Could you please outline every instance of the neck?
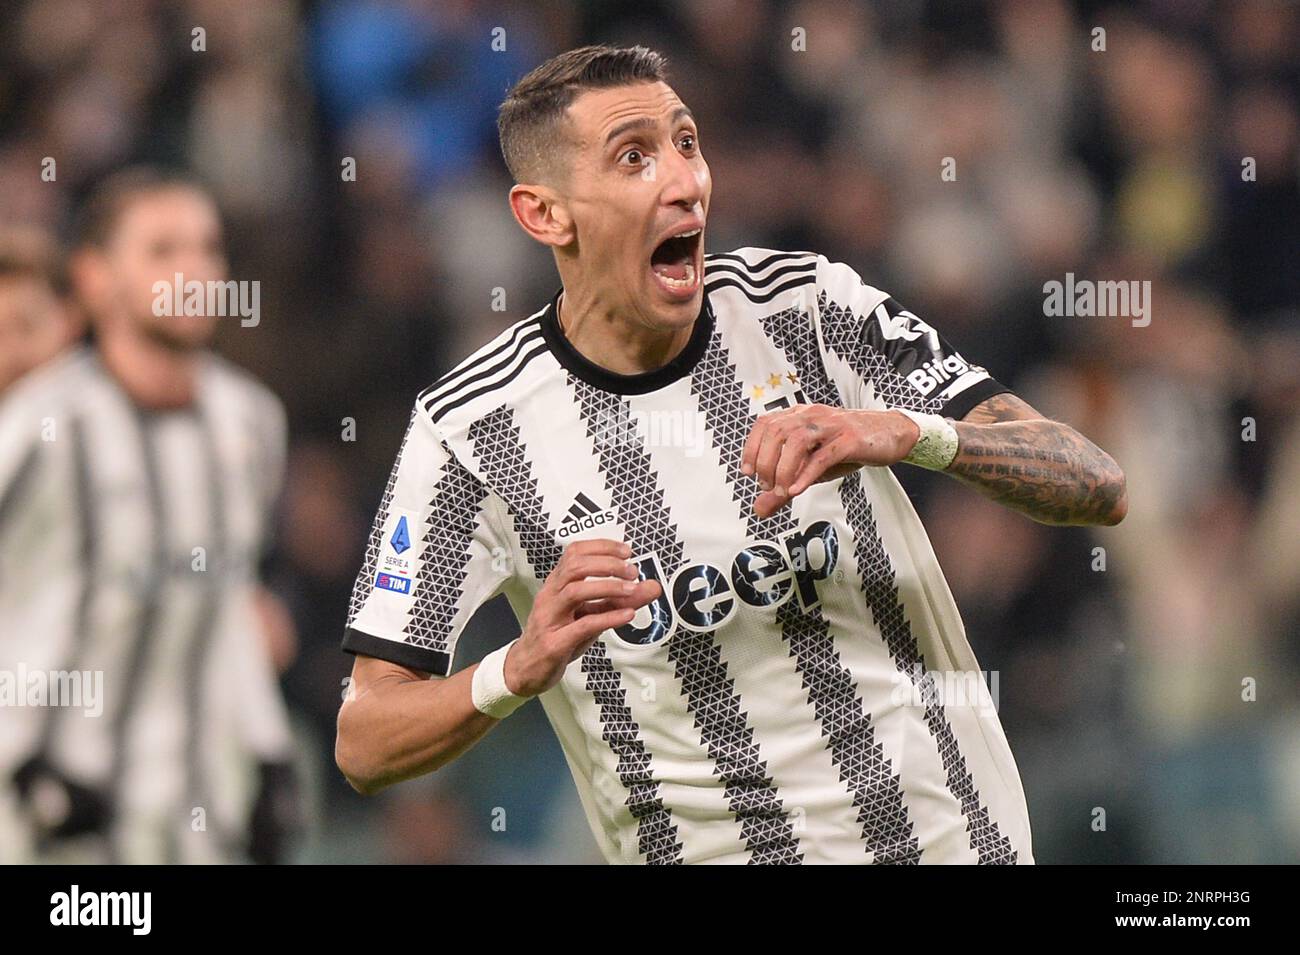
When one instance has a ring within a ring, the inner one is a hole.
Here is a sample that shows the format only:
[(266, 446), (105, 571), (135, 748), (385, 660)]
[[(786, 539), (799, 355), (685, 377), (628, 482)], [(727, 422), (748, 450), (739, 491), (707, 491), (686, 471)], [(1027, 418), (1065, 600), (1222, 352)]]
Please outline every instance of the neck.
[(557, 308), (557, 318), (561, 331), (573, 347), (588, 360), (614, 373), (628, 375), (652, 371), (666, 365), (684, 349), (693, 332), (693, 323), (678, 329), (657, 329), (627, 317), (625, 313), (600, 307), (595, 302), (583, 302), (580, 295), (573, 295), (566, 289), (561, 293)]
[(187, 407), (194, 402), (197, 392), (199, 352), (173, 349), (155, 341), (134, 329), (119, 325), (115, 327), (103, 327), (97, 346), (104, 365), (134, 403), (147, 410), (163, 410)]

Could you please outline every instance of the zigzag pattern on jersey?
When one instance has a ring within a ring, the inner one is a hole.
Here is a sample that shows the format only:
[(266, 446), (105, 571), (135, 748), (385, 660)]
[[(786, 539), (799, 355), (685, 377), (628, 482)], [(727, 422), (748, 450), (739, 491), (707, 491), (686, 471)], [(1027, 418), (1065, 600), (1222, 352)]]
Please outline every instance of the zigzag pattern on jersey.
[(382, 537), (398, 476), (400, 463), (409, 437), (416, 422), (417, 410), (413, 409), (405, 432), (383, 493), (369, 537), (361, 571), (357, 579), (351, 596), (347, 624), (348, 628), (352, 626), (371, 589), (377, 572), (379, 555), (383, 544)]
[(924, 396), (895, 370), (888, 357), (873, 342), (876, 319), (872, 314), (863, 316), (830, 300), (823, 292), (817, 298), (823, 338), (827, 348), (844, 361), (865, 381), (872, 384), (876, 394), (888, 408), (900, 407), (919, 412), (940, 413), (943, 407), (942, 401)]
[[(877, 531), (871, 506), (861, 485), (860, 472), (855, 472), (842, 480), (841, 494), (849, 524), (853, 528), (855, 553), (867, 602), (899, 672), (914, 679), (925, 704), (925, 721), (938, 746), (949, 789), (958, 800), (968, 821), (967, 830), (980, 864), (1015, 864), (1018, 855), (983, 805), (938, 696), (933, 673), (927, 669), (899, 598), (892, 565)], [(922, 673), (919, 683), (914, 678), (918, 670)]]
[[(711, 635), (678, 628), (667, 642), (666, 653), (683, 688), (685, 702), (723, 785), (729, 808), (736, 817), (753, 864), (795, 864), (804, 860), (788, 813), (767, 770), (716, 642)], [(633, 424), (627, 400), (570, 376), (588, 433), (598, 452), (600, 466), (633, 553), (657, 552), (665, 582), (684, 563), (684, 546), (671, 519), (639, 433)], [(615, 422), (616, 432), (629, 438), (616, 442), (594, 440), (601, 422)]]
[[(803, 613), (792, 596), (776, 610), (782, 638), (788, 645), (833, 762), (855, 807), (865, 850), (870, 851), (875, 862), (885, 864), (916, 864), (922, 854), (904, 801), (899, 777), (875, 737), (872, 717), (855, 687), (851, 671), (843, 664), (829, 632), (829, 624), (819, 607)], [(786, 507), (766, 519), (757, 518), (751, 505), (760, 490), (756, 476), (742, 474), (739, 467), (742, 448), (756, 420), (735, 367), (722, 345), (720, 331), (715, 330), (714, 341), (694, 370), (691, 383), (727, 473), (727, 482), (746, 519), (748, 539), (777, 540), (797, 528), (791, 509)], [(768, 320), (778, 322), (796, 312), (792, 309)]]
[[(604, 738), (617, 758), (616, 771), (628, 794), (626, 806), (637, 823), (637, 847), (650, 864), (680, 863), (683, 846), (662, 797), (638, 723), (633, 718), (618, 674), (610, 662), (603, 643), (598, 640), (581, 657), (581, 669), (598, 708)], [(488, 483), (497, 490), (511, 511), (524, 554), (539, 581), (551, 574), (563, 551), (549, 531), (550, 518), (542, 503), (537, 483), (512, 411), (503, 405), (472, 422), (467, 434)]]
[[(918, 666), (923, 673), (921, 691), (926, 704), (925, 720), (937, 747), (947, 776), (948, 786), (968, 819), (967, 829), (981, 863), (1014, 862), (1017, 856), (982, 804), (950, 726), (935, 698), (934, 676), (927, 670), (899, 598), (894, 569), (881, 541), (870, 506), (860, 482), (860, 474), (855, 472), (841, 482), (841, 497), (854, 538), (854, 552), (865, 597), (898, 671), (911, 680)], [(843, 403), (822, 365), (815, 330), (809, 316), (792, 309), (765, 319), (765, 331), (798, 369), (802, 386), (810, 402), (840, 407)]]
[[(448, 654), (452, 652), (450, 637), (467, 578), (471, 551), (470, 544), (488, 492), (486, 486), (462, 464), (456, 456), (448, 452), (448, 459), (441, 475), (434, 486), (429, 504), (430, 510), (422, 540), (423, 546), (412, 591), (412, 607), (402, 632), (411, 638), (407, 642), (413, 645)], [(455, 567), (455, 577), (446, 572)]]

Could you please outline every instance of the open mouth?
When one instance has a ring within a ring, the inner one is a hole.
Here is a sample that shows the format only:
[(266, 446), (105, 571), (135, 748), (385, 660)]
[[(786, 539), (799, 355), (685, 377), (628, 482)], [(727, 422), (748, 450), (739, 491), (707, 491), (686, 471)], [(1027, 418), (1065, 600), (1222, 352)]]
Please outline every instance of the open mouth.
[(700, 281), (700, 252), (702, 237), (702, 228), (694, 228), (681, 232), (666, 239), (657, 246), (651, 256), (650, 267), (660, 285), (675, 297), (684, 298), (693, 295)]

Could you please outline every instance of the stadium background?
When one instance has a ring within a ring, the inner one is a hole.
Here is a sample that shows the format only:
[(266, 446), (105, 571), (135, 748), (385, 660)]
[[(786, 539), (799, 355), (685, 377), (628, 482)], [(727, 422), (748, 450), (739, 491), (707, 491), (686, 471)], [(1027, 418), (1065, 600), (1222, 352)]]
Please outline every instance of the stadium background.
[[(217, 347), (264, 379), (288, 405), (293, 433), (273, 587), (290, 606), (299, 644), (284, 681), (311, 779), (312, 825), (296, 856), (303, 861), (597, 861), (559, 746), (532, 702), (452, 767), (363, 800), (332, 765), (334, 719), (351, 660), (337, 648), (363, 542), (415, 394), (473, 347), (540, 307), (558, 283), (551, 261), (510, 219), (493, 117), (507, 85), (549, 54), (588, 42), (644, 43), (669, 54), (675, 87), (696, 113), (715, 182), (707, 245), (814, 249), (854, 265), (1045, 412), (1068, 420), (1114, 454), (1129, 474), (1130, 514), (1119, 528), (1048, 529), (904, 467), (982, 666), (997, 673), (1002, 718), (1025, 783), (1039, 862), (1300, 861), (1300, 415), (1300, 5), (1282, 2), (756, 2), (717, 0), (559, 3), (32, 0), (7, 3), (0, 27), (0, 220), (63, 229), (85, 188), (106, 171), (136, 160), (185, 165), (209, 180), (224, 208), (234, 277), (262, 282), (262, 323), (224, 322)], [(1152, 281), (1154, 320), (1044, 316), (1044, 281), (1080, 278)], [(497, 601), (480, 614), (457, 655), (461, 667), (517, 631), (507, 606)], [(39, 180), (44, 156), (57, 158), (57, 182)], [(356, 158), (357, 181), (341, 181), (342, 158)], [(206, 30), (206, 51), (191, 50), (193, 27)], [(356, 420), (356, 441), (341, 441), (344, 418)], [(1105, 28), (1106, 51), (1093, 51), (1093, 27)], [(806, 52), (791, 50), (794, 29), (806, 30)], [(1243, 181), (1242, 158), (1255, 159), (1257, 179)], [(955, 159), (956, 181), (940, 177), (944, 157)], [(494, 289), (505, 290), (507, 311), (492, 311)], [(1258, 701), (1242, 701), (1245, 680), (1256, 681)], [(1256, 440), (1242, 440), (1245, 417), (1255, 420)]]

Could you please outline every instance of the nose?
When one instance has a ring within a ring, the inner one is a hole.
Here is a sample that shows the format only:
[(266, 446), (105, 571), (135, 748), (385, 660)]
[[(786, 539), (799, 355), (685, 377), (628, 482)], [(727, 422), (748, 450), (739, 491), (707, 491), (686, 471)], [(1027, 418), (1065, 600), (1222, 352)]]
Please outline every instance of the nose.
[(705, 196), (708, 177), (707, 168), (703, 164), (702, 160), (697, 164), (690, 161), (674, 148), (660, 165), (660, 173), (663, 177), (663, 202), (682, 206), (688, 211), (694, 212)]

